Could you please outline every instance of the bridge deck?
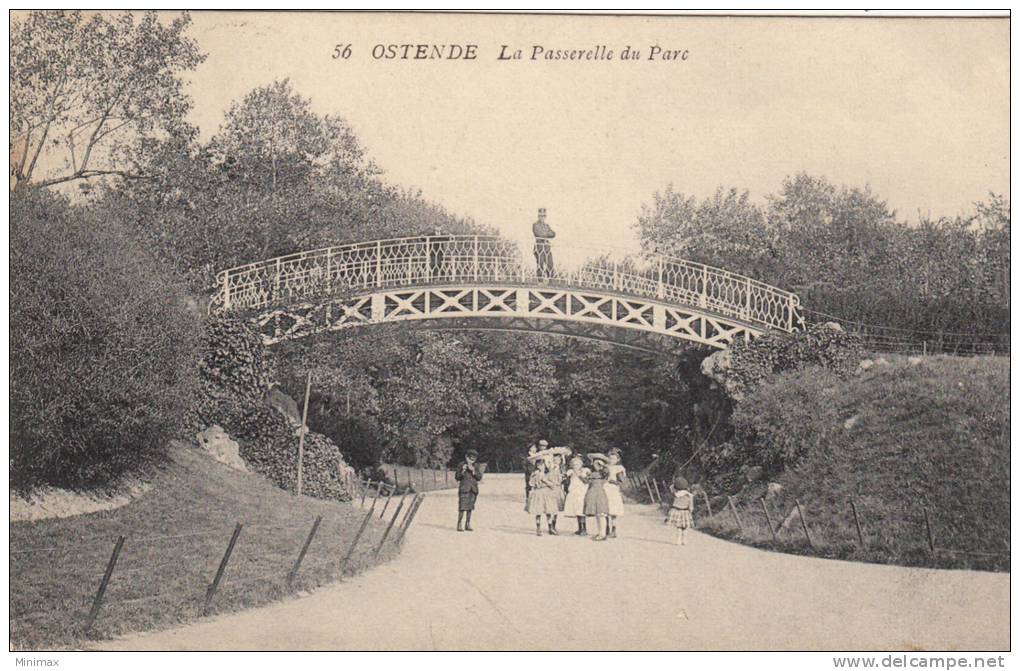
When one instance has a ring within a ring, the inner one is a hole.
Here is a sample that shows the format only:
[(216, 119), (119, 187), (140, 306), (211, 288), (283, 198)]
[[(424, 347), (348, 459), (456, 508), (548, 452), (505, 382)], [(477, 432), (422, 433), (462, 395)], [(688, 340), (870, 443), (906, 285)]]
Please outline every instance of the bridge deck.
[(256, 313), (269, 343), (317, 332), (386, 321), (462, 317), (539, 317), (602, 323), (693, 340), (722, 348), (737, 338), (751, 338), (771, 328), (789, 332), (800, 325), (798, 296), (750, 278), (702, 264), (664, 257), (623, 254), (614, 251), (556, 247), (551, 252), (555, 268), (532, 264), (512, 241), (482, 236), (441, 236), (367, 242), (304, 252), (225, 270), (218, 275), (219, 289), (210, 306), (212, 312)]

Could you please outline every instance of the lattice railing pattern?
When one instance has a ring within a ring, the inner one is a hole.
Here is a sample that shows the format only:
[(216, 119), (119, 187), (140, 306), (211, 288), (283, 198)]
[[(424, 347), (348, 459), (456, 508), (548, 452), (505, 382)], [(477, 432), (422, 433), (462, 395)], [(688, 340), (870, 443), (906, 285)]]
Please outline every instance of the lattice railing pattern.
[(548, 277), (541, 276), (530, 253), (524, 255), (514, 241), (488, 236), (432, 236), (364, 242), (292, 254), (221, 271), (217, 276), (218, 290), (210, 305), (210, 311), (258, 311), (321, 298), (369, 293), (378, 288), (455, 285), (482, 286), (558, 286), (585, 289), (655, 300), (668, 305), (697, 308), (765, 328), (790, 331), (800, 326), (799, 299), (795, 294), (725, 270), (685, 260), (591, 248), (552, 246), (555, 269)]

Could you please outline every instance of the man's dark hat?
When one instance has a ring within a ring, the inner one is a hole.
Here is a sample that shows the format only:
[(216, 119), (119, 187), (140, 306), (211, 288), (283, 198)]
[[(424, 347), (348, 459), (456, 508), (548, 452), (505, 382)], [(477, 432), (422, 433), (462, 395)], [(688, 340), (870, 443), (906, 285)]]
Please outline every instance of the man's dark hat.
[(478, 457), (478, 452), (474, 449), (470, 449), (465, 452), (466, 456), (468, 456), (476, 458)]

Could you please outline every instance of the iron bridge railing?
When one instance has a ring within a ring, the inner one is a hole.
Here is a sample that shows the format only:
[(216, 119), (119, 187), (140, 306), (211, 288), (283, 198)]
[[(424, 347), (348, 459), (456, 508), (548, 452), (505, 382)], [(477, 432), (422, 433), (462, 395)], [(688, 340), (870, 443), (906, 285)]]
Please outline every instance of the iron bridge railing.
[(793, 293), (723, 269), (680, 259), (602, 248), (552, 245), (553, 271), (540, 272), (531, 254), (524, 255), (515, 241), (489, 236), (440, 235), (361, 242), (291, 254), (224, 270), (217, 274), (217, 290), (209, 306), (210, 312), (257, 311), (324, 297), (365, 293), (384, 288), (445, 285), (498, 286), (533, 286), (547, 284), (551, 287), (584, 289), (656, 300), (660, 302), (698, 308), (768, 329), (791, 331), (800, 326), (799, 298)]

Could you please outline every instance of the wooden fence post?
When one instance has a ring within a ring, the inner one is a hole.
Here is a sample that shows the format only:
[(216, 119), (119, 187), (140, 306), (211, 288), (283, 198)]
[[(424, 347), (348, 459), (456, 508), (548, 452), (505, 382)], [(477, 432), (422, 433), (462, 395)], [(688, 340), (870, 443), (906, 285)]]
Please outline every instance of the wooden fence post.
[(375, 550), (374, 556), (378, 557), (403, 507), (405, 502), (406, 494), (400, 498), (400, 500), (391, 520), (389, 522), (379, 543)]
[(375, 489), (377, 490), (373, 498), (369, 510), (369, 514), (373, 514), (381, 492), (381, 485)]
[(434, 489), (438, 489), (438, 477), (437, 472), (435, 469), (431, 469), (433, 478)]
[(927, 507), (923, 507), (924, 517), (927, 535), (927, 539), (930, 552), (933, 558), (935, 555), (935, 547), (933, 533)]
[(658, 504), (662, 505), (661, 504), (662, 500), (661, 495), (659, 488), (658, 483), (653, 477), (652, 481), (656, 496)]
[(703, 495), (706, 505), (707, 512), (709, 517), (711, 517), (713, 513), (712, 512), (711, 503), (708, 495), (706, 489), (702, 488)]
[(740, 533), (744, 533), (744, 527), (733, 500), (732, 496), (727, 496), (729, 506), (735, 519), (739, 529)]
[(802, 509), (799, 500), (795, 499), (795, 503), (802, 526), (804, 532), (807, 539), (808, 543), (812, 550), (816, 549), (815, 548), (813, 541), (810, 535)]
[(449, 488), (449, 475), (450, 473), (448, 469), (444, 469), (444, 483), (445, 487)]
[(774, 542), (778, 542), (777, 534), (774, 526), (772, 522), (768, 508), (764, 497), (760, 497), (760, 503), (765, 515), (766, 519), (772, 538)]
[(862, 548), (865, 545), (862, 532), (862, 528), (860, 523), (857, 509), (854, 501), (851, 497), (849, 501), (854, 520), (859, 543)]
[(242, 523), (237, 523), (231, 537), (224, 555), (220, 563), (213, 581), (207, 590), (204, 608), (204, 611), (208, 611), (214, 596), (219, 587), (227, 565), (231, 556), (236, 543), (243, 527)]
[(299, 436), (297, 468), (297, 496), (302, 495), (303, 472), (304, 439), (307, 432), (307, 416), (311, 382), (311, 372), (309, 369), (307, 377), (301, 426)]
[(391, 501), (392, 497), (395, 492), (395, 487), (388, 487), (389, 492), (387, 498), (380, 514), (380, 519), (382, 519)]
[(397, 525), (398, 533), (406, 524), (410, 515), (411, 511), (417, 503), (417, 500), (425, 494), (420, 493), (415, 493), (411, 501), (404, 512), (404, 517)]
[(86, 621), (85, 628), (86, 633), (91, 630), (99, 613), (105, 593), (117, 562), (125, 540), (125, 536), (120, 536), (117, 540), (98, 589)]
[(317, 531), (322, 521), (322, 515), (316, 517), (309, 534), (303, 546), (293, 567), (288, 575), (287, 582), (288, 587), (291, 586), (298, 573), (304, 558)]
[(655, 499), (652, 490), (652, 488), (646, 475), (643, 479), (651, 502), (655, 504)]
[(363, 507), (366, 499), (368, 489), (372, 482), (366, 478), (365, 480), (365, 484), (361, 485), (361, 481), (359, 478), (359, 486), (361, 486), (362, 491), (360, 506)]
[(348, 551), (342, 560), (340, 565), (339, 578), (341, 581), (348, 565), (360, 540), (372, 517), (372, 511), (369, 511), (365, 516), (361, 525), (350, 545)]
[(424, 494), (419, 496), (416, 501), (412, 502), (412, 506), (404, 522), (400, 531), (400, 534), (396, 541), (398, 544), (402, 544), (406, 534), (414, 518), (425, 498)]
[(406, 468), (408, 481), (407, 482), (407, 486), (409, 489), (413, 487), (413, 482), (411, 469), (409, 466)]

